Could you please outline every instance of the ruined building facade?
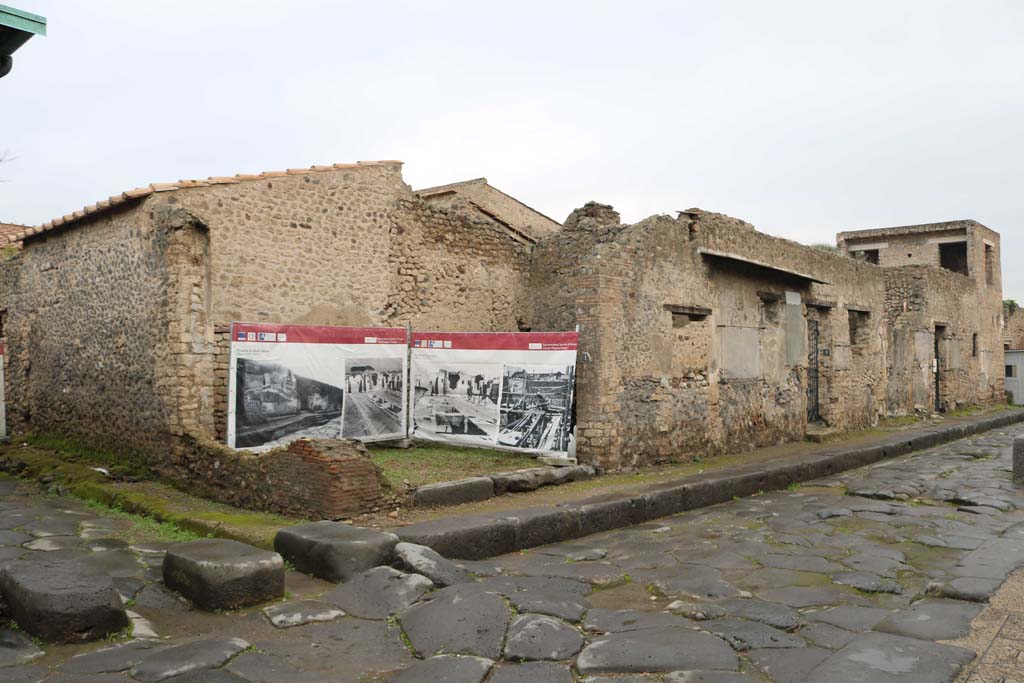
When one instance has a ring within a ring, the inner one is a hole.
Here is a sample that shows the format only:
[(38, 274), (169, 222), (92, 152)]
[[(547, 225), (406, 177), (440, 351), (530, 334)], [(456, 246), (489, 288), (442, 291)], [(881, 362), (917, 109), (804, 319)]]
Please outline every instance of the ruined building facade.
[(622, 225), (612, 208), (591, 204), (573, 213), (563, 227), (479, 180), (413, 192), (402, 180), (400, 162), (367, 162), (152, 186), (133, 190), (10, 238), (24, 242), (18, 255), (0, 265), (0, 302), (7, 345), (8, 414), (14, 430), (62, 433), (104, 449), (141, 454), (156, 468), (180, 480), (212, 482), (230, 454), (222, 446), (226, 424), (228, 327), (232, 321), (335, 325), (380, 325), (451, 331), (581, 330), (577, 399), (579, 458), (615, 469), (800, 439), (811, 422), (846, 429), (869, 426), (880, 416), (1002, 400), (1002, 335), (998, 234), (972, 221), (842, 234), (839, 255), (764, 235), (740, 220), (697, 210)]

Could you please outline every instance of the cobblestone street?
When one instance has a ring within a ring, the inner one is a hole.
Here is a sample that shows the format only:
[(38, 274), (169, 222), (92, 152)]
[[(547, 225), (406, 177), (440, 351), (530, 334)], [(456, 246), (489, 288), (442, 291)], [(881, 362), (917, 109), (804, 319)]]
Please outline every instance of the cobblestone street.
[[(40, 495), (27, 485), (0, 481), (0, 563), (16, 557), (79, 556), (110, 573), (134, 617), (134, 641), (71, 646), (38, 645), (16, 629), (0, 635), (0, 681), (19, 681), (432, 681), (512, 683), (702, 681), (711, 683), (881, 681), (1004, 683), (1022, 680), (1020, 652), (1024, 614), (1020, 601), (1000, 600), (970, 627), (1008, 575), (1024, 560), (1024, 490), (1010, 482), (1012, 437), (1024, 427), (1002, 429), (781, 492), (761, 495), (569, 542), (464, 565), (479, 578), (456, 573), (435, 591), (423, 578), (380, 567), (338, 586), (289, 571), (287, 600), (262, 610), (210, 614), (196, 611), (160, 583), (161, 544), (129, 545), (116, 539), (124, 520), (107, 518), (71, 500)], [(972, 647), (983, 655), (975, 669), (960, 671), (976, 657)]]

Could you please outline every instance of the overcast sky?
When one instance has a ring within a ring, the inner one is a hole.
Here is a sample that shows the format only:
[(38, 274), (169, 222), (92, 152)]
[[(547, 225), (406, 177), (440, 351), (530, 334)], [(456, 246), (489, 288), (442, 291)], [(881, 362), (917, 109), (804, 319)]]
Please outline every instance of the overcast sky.
[(250, 2), (166, 0), (3, 0), (48, 18), (49, 36), (33, 39), (16, 54), (13, 72), (0, 81), (0, 148), (16, 158), (0, 167), (0, 220), (37, 224), (124, 190), (154, 182), (368, 159), (403, 159), (406, 182), (419, 187), (484, 176), (496, 186), (559, 220), (588, 199), (611, 203), (630, 221), (695, 206), (744, 218), (765, 232), (806, 242), (833, 241), (835, 231), (974, 217), (1002, 234), (1005, 296), (1024, 300), (1024, 272), (1014, 267), (1024, 252), (1024, 3), (1014, 1), (704, 2), (493, 2), (467, 1)]

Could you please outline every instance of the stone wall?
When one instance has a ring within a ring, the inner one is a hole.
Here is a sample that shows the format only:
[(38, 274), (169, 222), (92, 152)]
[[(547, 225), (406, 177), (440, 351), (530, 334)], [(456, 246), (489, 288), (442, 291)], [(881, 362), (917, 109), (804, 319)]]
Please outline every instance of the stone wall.
[(1024, 312), (1019, 308), (1014, 308), (1004, 307), (1004, 319), (1003, 342), (1004, 348), (1015, 350), (1024, 349)]
[(535, 241), (553, 235), (561, 229), (561, 225), (556, 221), (546, 216), (490, 185), (484, 177), (473, 180), (417, 191), (420, 196), (428, 203), (435, 206), (450, 208), (466, 202), (472, 203), (481, 213), (498, 218)]
[(17, 268), (16, 285), (5, 284), (6, 309), (8, 418), (12, 431), (43, 431), (130, 456), (162, 453), (169, 445), (167, 425), (174, 417), (173, 393), (178, 381), (167, 350), (166, 303), (171, 289), (165, 259), (174, 236), (166, 230), (155, 228), (148, 213), (136, 204), (110, 211), (73, 230), (55, 231), (37, 238), (3, 269)]

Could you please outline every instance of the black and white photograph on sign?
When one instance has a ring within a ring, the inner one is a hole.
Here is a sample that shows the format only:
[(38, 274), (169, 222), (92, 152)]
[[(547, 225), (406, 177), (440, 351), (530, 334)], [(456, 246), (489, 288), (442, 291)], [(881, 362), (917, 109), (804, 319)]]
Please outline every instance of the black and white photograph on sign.
[(428, 438), (453, 439), (479, 445), (494, 445), (498, 428), (498, 404), (500, 388), (499, 366), (482, 364), (460, 364), (448, 366), (421, 361), (414, 366), (413, 389), (413, 433)]
[(404, 388), (403, 374), (403, 358), (346, 358), (345, 385), (346, 398), (344, 403), (343, 434), (345, 438), (372, 438), (392, 435), (404, 437), (404, 429), (402, 416)]
[(342, 387), (307, 377), (310, 372), (302, 373), (304, 362), (289, 363), (277, 357), (272, 360), (238, 358), (235, 373), (235, 448), (264, 450), (288, 443), (302, 437), (321, 438), (338, 438), (341, 434), (341, 421), (344, 391)]
[(572, 392), (574, 377), (574, 365), (546, 366), (507, 366), (503, 368), (498, 444), (502, 446), (549, 452), (563, 452), (568, 449), (569, 439)]

